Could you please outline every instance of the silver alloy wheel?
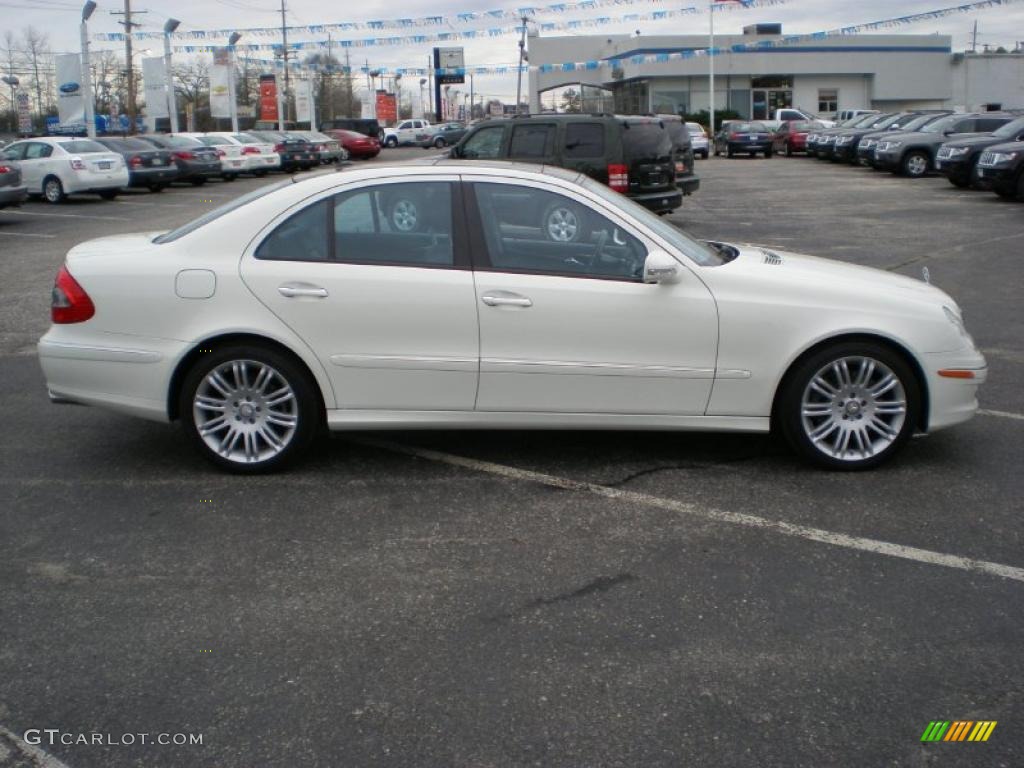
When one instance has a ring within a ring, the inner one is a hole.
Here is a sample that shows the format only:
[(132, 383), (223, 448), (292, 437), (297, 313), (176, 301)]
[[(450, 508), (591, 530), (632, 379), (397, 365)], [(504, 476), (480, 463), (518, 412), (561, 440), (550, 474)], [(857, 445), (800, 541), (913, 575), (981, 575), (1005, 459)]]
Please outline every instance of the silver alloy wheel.
[(877, 455), (893, 444), (902, 431), (907, 415), (907, 396), (901, 380), (888, 366), (873, 357), (851, 356), (831, 361), (816, 373), (805, 388), (801, 400), (801, 421), (805, 434), (812, 444), (824, 454), (841, 461), (860, 461)]
[(417, 204), (413, 201), (408, 199), (400, 199), (394, 205), (392, 209), (391, 216), (393, 226), (398, 230), (404, 232), (410, 232), (415, 231), (419, 223), (418, 208)]
[(289, 444), (296, 433), (299, 417), (298, 401), (291, 385), (276, 369), (263, 362), (242, 359), (224, 362), (211, 371), (201, 380), (193, 399), (193, 420), (199, 436), (214, 453), (232, 462), (247, 464), (269, 460), (283, 451)]
[(919, 154), (914, 154), (907, 159), (906, 168), (909, 175), (914, 176), (921, 176), (925, 174), (928, 168), (928, 162), (927, 158)]
[(63, 191), (61, 183), (58, 179), (50, 178), (44, 186), (44, 195), (47, 201), (51, 203), (55, 203), (60, 202), (63, 196)]
[(579, 230), (579, 221), (574, 211), (566, 207), (556, 207), (548, 213), (546, 224), (547, 233), (550, 239), (557, 242), (570, 242), (574, 241)]

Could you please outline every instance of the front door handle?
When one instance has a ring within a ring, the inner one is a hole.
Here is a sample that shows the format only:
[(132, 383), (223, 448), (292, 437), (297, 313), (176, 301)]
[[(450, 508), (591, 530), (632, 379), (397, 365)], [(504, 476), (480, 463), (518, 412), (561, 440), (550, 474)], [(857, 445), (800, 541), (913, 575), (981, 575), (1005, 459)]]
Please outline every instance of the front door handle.
[(278, 287), (278, 292), (283, 296), (288, 298), (299, 297), (305, 297), (324, 298), (328, 297), (328, 291), (322, 287), (306, 284), (283, 284)]
[(489, 306), (507, 306), (530, 307), (534, 304), (530, 298), (517, 294), (509, 292), (497, 292), (485, 294), (481, 297), (482, 302)]

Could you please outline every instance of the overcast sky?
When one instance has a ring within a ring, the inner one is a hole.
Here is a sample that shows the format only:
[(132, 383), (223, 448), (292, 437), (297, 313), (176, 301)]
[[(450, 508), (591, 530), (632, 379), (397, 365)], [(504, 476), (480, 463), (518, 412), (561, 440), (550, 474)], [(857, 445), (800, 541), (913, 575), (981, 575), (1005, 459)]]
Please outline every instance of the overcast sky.
[[(781, 22), (785, 33), (804, 33), (929, 11), (968, 1), (958, 0), (789, 0), (784, 5), (716, 14), (716, 32), (739, 33), (743, 25), (758, 22)], [(357, 4), (354, 0), (287, 0), (289, 24), (310, 24), (441, 15), (522, 6), (523, 2), (496, 0), (363, 0)], [(133, 0), (133, 9), (149, 11), (138, 16), (146, 31), (159, 30), (170, 14), (182, 21), (181, 30), (280, 26), (279, 0)], [(1024, 1), (1008, 5), (906, 25), (887, 32), (952, 34), (955, 51), (968, 46), (973, 24), (977, 19), (979, 48), (983, 42), (1012, 49), (1016, 40), (1024, 40)], [(74, 50), (78, 47), (77, 18), (82, 4), (73, 0), (0, 0), (0, 40), (5, 30), (19, 31), (30, 24), (48, 32), (52, 50)], [(578, 34), (631, 33), (638, 28), (642, 34), (693, 34), (707, 32), (707, 14), (661, 21), (602, 26)], [(512, 35), (481, 41), (464, 41), (467, 65), (510, 64), (517, 60), (516, 38)], [(352, 52), (361, 62), (369, 53), (371, 66), (425, 66), (431, 47), (427, 45), (362, 49)], [(707, 4), (705, 0), (677, 0), (673, 2), (641, 2), (603, 7), (595, 11), (545, 15), (537, 18), (553, 21), (599, 16), (615, 16)], [(101, 0), (90, 24), (91, 32), (115, 32), (121, 30), (110, 10), (123, 10), (123, 0)], [(508, 99), (515, 94), (515, 77), (477, 77), (477, 92)], [(475, 25), (482, 28), (515, 23), (492, 20)], [(358, 31), (346, 34), (352, 38), (373, 36), (372, 32)], [(294, 34), (291, 40), (316, 40), (308, 34)], [(97, 47), (119, 49), (116, 43), (95, 43)], [(160, 48), (159, 41), (142, 43), (142, 47)], [(542, 5), (555, 0), (533, 0), (527, 4)], [(277, 42), (272, 38), (259, 38), (252, 42)], [(399, 35), (403, 32), (390, 31), (377, 34)]]

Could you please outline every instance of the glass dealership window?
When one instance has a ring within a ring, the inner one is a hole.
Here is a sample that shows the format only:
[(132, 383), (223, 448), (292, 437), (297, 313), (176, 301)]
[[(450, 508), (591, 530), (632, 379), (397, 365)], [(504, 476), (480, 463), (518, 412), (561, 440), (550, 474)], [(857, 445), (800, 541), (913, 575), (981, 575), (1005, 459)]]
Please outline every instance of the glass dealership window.
[(834, 113), (838, 111), (838, 89), (819, 89), (818, 94), (818, 113)]

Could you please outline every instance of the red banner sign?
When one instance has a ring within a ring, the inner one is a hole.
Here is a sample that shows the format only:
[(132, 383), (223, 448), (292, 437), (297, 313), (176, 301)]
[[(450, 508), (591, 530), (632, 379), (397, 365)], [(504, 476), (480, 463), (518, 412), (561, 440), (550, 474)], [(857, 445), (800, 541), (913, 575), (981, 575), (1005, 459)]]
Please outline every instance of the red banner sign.
[(273, 74), (259, 76), (259, 82), (260, 104), (260, 120), (265, 121), (278, 121), (276, 78)]
[(377, 91), (376, 96), (376, 115), (378, 122), (387, 123), (392, 123), (397, 121), (398, 117), (397, 103), (396, 96), (385, 91)]

